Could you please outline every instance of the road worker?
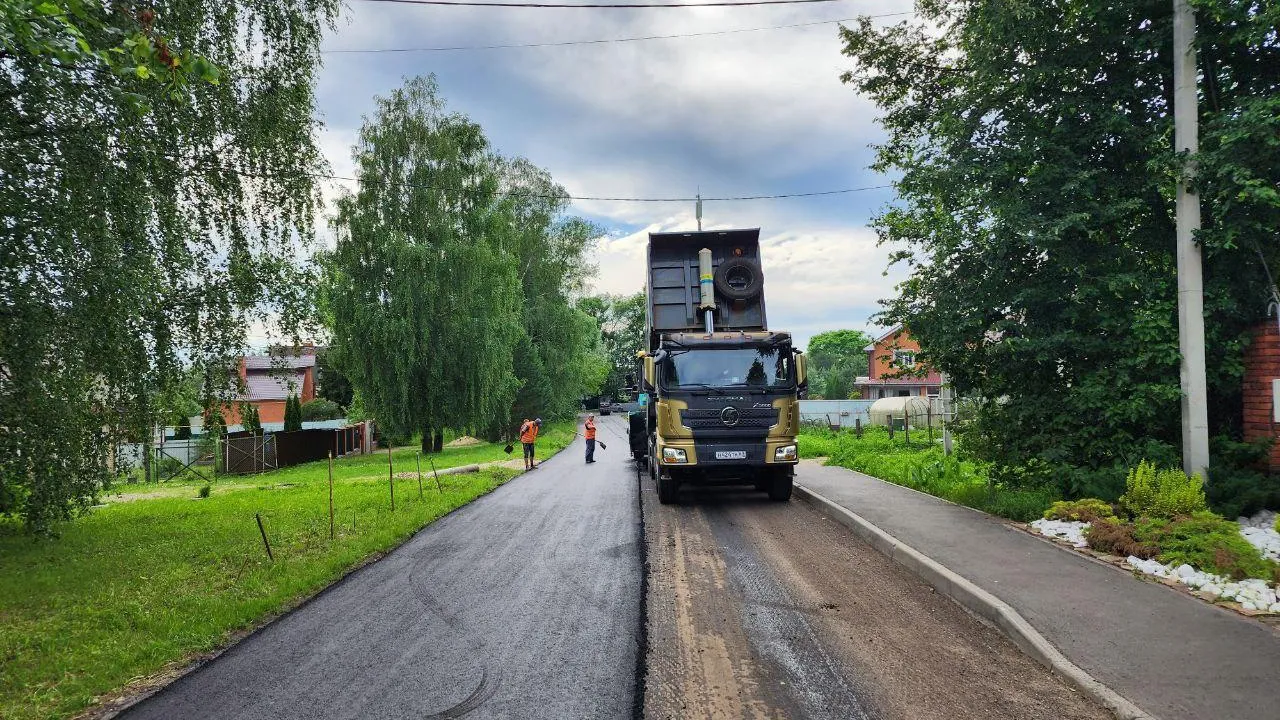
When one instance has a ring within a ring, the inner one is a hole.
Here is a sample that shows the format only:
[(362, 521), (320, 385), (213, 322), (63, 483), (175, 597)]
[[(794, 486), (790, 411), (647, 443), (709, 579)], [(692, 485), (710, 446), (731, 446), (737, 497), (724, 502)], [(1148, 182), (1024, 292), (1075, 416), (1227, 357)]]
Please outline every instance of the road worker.
[(585, 457), (586, 463), (594, 463), (594, 451), (596, 443), (596, 427), (594, 415), (589, 414), (586, 419), (584, 427), (584, 437), (586, 446)]
[(520, 426), (520, 440), (522, 444), (526, 471), (537, 468), (535, 461), (535, 444), (538, 433), (542, 423), (540, 418), (530, 420), (526, 418)]

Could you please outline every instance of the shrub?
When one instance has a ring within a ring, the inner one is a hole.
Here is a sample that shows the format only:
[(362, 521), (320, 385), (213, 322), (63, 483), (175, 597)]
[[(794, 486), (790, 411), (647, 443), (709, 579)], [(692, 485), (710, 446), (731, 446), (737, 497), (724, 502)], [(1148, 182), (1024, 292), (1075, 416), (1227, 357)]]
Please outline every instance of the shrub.
[(301, 405), (302, 421), (317, 421), (338, 419), (342, 418), (342, 409), (336, 402), (322, 398), (318, 398), (306, 402)]
[(1206, 488), (1207, 498), (1212, 509), (1219, 514), (1228, 518), (1251, 515), (1262, 509), (1280, 507), (1280, 477), (1256, 470), (1243, 468), (1211, 467)]
[(1042, 514), (1044, 519), (1066, 521), (1093, 522), (1100, 519), (1114, 517), (1113, 507), (1105, 501), (1094, 498), (1086, 498), (1079, 500), (1054, 502), (1052, 506)]
[(1135, 528), (1114, 518), (1100, 518), (1092, 523), (1084, 535), (1089, 547), (1098, 551), (1126, 557), (1135, 556), (1146, 560), (1155, 557), (1160, 553), (1160, 548), (1154, 543), (1141, 541), (1135, 537)]
[(1135, 468), (1130, 471), (1126, 480), (1126, 493), (1120, 497), (1120, 504), (1135, 517), (1171, 518), (1207, 510), (1203, 479), (1198, 475), (1188, 476), (1179, 469), (1158, 470), (1154, 464), (1144, 460)]
[(1161, 562), (1174, 565), (1187, 564), (1198, 569), (1236, 579), (1253, 578), (1269, 579), (1273, 577), (1275, 564), (1265, 559), (1258, 550), (1241, 535), (1237, 524), (1211, 512), (1202, 511), (1170, 521), (1145, 519), (1137, 524), (1137, 539), (1157, 545), (1160, 550), (1158, 557)]
[(289, 394), (286, 400), (283, 428), (285, 432), (297, 431), (302, 429), (302, 421), (301, 406), (297, 395)]
[(199, 498), (208, 498), (210, 494), (211, 490), (211, 486), (208, 484), (204, 484), (199, 490)]

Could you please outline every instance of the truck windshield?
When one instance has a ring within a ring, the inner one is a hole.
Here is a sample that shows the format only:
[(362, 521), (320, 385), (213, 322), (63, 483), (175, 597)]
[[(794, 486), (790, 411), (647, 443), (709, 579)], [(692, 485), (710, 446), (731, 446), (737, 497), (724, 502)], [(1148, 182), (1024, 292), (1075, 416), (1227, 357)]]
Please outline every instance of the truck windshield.
[(721, 388), (758, 388), (763, 389), (789, 387), (794, 385), (791, 353), (788, 347), (701, 349), (673, 352), (661, 365), (664, 386), (672, 389)]

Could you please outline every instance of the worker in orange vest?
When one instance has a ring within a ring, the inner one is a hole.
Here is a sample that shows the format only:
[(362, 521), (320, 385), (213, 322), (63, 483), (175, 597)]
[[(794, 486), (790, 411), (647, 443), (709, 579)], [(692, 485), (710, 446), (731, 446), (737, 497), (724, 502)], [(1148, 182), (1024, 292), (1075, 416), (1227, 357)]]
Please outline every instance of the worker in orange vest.
[(588, 415), (585, 422), (584, 429), (584, 437), (586, 445), (586, 450), (585, 459), (586, 463), (594, 463), (594, 451), (596, 443), (596, 427), (594, 415)]
[(535, 444), (538, 433), (542, 423), (540, 418), (530, 420), (526, 418), (520, 427), (520, 440), (523, 446), (523, 450), (526, 470), (536, 469), (537, 465), (534, 461)]

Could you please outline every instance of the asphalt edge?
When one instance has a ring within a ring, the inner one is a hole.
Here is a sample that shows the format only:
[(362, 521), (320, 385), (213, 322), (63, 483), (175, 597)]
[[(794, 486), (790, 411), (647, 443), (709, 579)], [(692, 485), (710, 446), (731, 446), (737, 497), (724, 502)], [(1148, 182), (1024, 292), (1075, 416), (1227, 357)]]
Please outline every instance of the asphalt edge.
[[(72, 716), (70, 720), (116, 720), (131, 709), (220, 658), (253, 636), (258, 634), (286, 616), (314, 602), (367, 567), (376, 563), (407, 544), (433, 524), (468, 507), (499, 490), (529, 471), (520, 471), (508, 481), (437, 518), (414, 531), (401, 542), (384, 550), (373, 553), (348, 569), (331, 582), (273, 614), (260, 618), (256, 624), (233, 633), (226, 643), (178, 664), (169, 671), (162, 670), (144, 678), (155, 680), (155, 684), (118, 697), (110, 697), (105, 701), (86, 708)], [(469, 465), (440, 469), (437, 474), (444, 475), (478, 472), (483, 469), (480, 465)], [(572, 439), (567, 445), (544, 458), (543, 463), (574, 444)]]
[(1022, 651), (1104, 706), (1119, 720), (1158, 720), (1069, 660), (1011, 606), (967, 579), (901, 541), (849, 509), (798, 483), (793, 487), (799, 498), (827, 512), (875, 549), (915, 574), (936, 590), (994, 625), (1013, 641)]

